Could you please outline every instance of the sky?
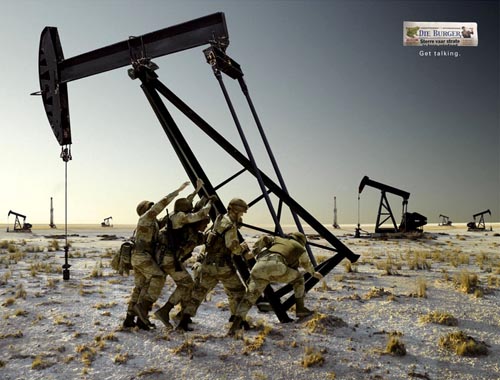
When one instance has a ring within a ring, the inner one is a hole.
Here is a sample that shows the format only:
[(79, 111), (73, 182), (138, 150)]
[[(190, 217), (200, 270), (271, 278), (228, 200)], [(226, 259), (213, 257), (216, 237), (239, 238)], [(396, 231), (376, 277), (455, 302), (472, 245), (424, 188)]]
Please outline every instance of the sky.
[[(55, 224), (64, 224), (65, 196), (65, 165), (59, 156), (61, 150), (51, 130), (40, 97), (28, 95), (38, 89), (38, 49), (40, 34), (44, 26), (57, 26), (65, 58), (69, 57), (219, 11), (225, 14), (230, 40), (227, 54), (241, 65), (247, 85), (290, 195), (323, 224), (332, 224), (334, 196), (337, 202), (338, 224), (375, 224), (381, 191), (366, 187), (358, 198), (358, 187), (363, 175), (411, 193), (407, 210), (425, 215), (430, 223), (437, 223), (441, 213), (455, 222), (470, 222), (473, 214), (490, 209), (486, 221), (500, 221), (499, 1), (192, 1), (126, 0), (54, 1), (2, 0), (0, 34), (4, 51), (0, 66), (3, 76), (0, 91), (0, 111), (2, 126), (0, 157), (1, 166), (0, 209), (5, 215), (4, 223), (14, 223), (9, 209), (27, 216), (27, 223), (49, 224), (51, 196), (54, 203)], [(67, 207), (68, 223), (99, 223), (111, 215), (114, 224), (133, 224), (138, 219), (134, 209), (141, 200), (159, 200), (188, 178), (136, 80), (130, 80), (125, 67), (68, 83), (73, 159), (67, 165), (68, 200)], [(243, 153), (244, 149), (219, 86), (203, 54), (205, 46), (154, 59), (160, 80)], [(477, 22), (479, 43), (478, 47), (416, 47), (402, 46), (403, 21)], [(168, 107), (214, 186), (241, 169), (238, 164), (167, 103)], [(259, 167), (272, 178), (276, 179), (239, 85), (226, 76), (224, 80)], [(245, 174), (218, 192), (224, 203), (237, 196), (250, 202), (261, 193), (254, 178)], [(267, 225), (272, 221), (262, 201), (245, 214), (245, 222)], [(401, 216), (401, 197), (387, 196), (398, 223)], [(458, 52), (459, 56), (421, 56), (418, 52), (441, 51)], [(283, 214), (283, 223), (291, 223), (289, 214)]]

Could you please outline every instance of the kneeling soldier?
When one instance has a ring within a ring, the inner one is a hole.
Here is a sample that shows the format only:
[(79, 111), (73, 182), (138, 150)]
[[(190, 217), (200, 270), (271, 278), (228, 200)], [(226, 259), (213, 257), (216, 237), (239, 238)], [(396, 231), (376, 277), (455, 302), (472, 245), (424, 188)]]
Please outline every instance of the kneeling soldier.
[(236, 316), (228, 333), (232, 335), (240, 328), (248, 312), (263, 292), (267, 285), (277, 282), (282, 283), (290, 283), (293, 287), (296, 304), (296, 317), (304, 317), (313, 313), (304, 306), (304, 302), (305, 288), (303, 275), (298, 270), (299, 265), (318, 280), (324, 277), (321, 274), (315, 271), (305, 249), (306, 239), (305, 235), (299, 232), (294, 232), (284, 237), (276, 237), (268, 235), (261, 237), (255, 244), (252, 252), (256, 258), (256, 262), (251, 271), (246, 294), (238, 306), (236, 312)]

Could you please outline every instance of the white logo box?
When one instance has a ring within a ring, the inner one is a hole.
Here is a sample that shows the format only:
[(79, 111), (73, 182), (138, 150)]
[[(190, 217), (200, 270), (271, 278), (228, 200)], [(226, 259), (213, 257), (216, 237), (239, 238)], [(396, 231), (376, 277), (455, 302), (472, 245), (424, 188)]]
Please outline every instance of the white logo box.
[(471, 46), (473, 47), (478, 46), (478, 32), (477, 23), (473, 22), (430, 22), (404, 21), (403, 26), (403, 46)]

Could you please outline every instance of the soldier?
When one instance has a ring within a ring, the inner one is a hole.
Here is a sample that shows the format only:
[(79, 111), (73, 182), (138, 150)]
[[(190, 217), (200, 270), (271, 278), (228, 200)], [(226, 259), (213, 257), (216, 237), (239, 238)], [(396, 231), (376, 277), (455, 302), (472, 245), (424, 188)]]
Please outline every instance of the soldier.
[(170, 216), (170, 220), (167, 225), (167, 227), (160, 231), (160, 242), (158, 251), (160, 266), (165, 274), (171, 276), (177, 286), (165, 304), (153, 314), (168, 328), (173, 328), (169, 321), (169, 313), (174, 306), (179, 303), (181, 304), (181, 313), (190, 297), (194, 284), (193, 280), (183, 263), (191, 254), (194, 248), (199, 245), (203, 244), (203, 232), (207, 225), (209, 220), (209, 212), (212, 205), (213, 199), (202, 198), (195, 208), (199, 211), (194, 211), (192, 202), (195, 194), (200, 190), (203, 185), (202, 181), (198, 179), (196, 191), (187, 197), (177, 199), (174, 205), (174, 214)]
[(290, 283), (293, 287), (296, 304), (296, 317), (304, 317), (313, 313), (304, 306), (304, 301), (305, 289), (303, 276), (298, 270), (299, 265), (318, 280), (324, 277), (321, 274), (315, 271), (305, 249), (306, 239), (305, 235), (299, 232), (294, 232), (284, 237), (275, 237), (270, 235), (266, 235), (257, 240), (252, 250), (252, 254), (256, 257), (256, 262), (251, 271), (246, 294), (237, 307), (236, 314), (228, 334), (232, 335), (240, 328), (248, 312), (263, 292), (267, 285), (275, 282), (286, 283)]
[(238, 229), (242, 221), (242, 216), (248, 209), (246, 202), (238, 198), (234, 198), (229, 202), (226, 215), (219, 215), (207, 235), (207, 240), (205, 246), (205, 256), (201, 264), (200, 273), (192, 292), (191, 297), (183, 313), (177, 328), (189, 331), (189, 325), (199, 306), (206, 296), (217, 284), (220, 280), (228, 297), (231, 314), (233, 316), (236, 311), (236, 307), (242, 298), (245, 292), (245, 288), (238, 275), (232, 259), (232, 255), (246, 255), (249, 251), (248, 245), (244, 242), (240, 242), (238, 236)]
[(176, 190), (166, 196), (156, 203), (148, 201), (143, 201), (139, 203), (136, 209), (139, 218), (135, 233), (135, 248), (132, 254), (131, 262), (134, 272), (134, 286), (128, 306), (127, 313), (123, 326), (126, 327), (133, 327), (136, 325), (135, 316), (138, 316), (137, 326), (142, 329), (148, 330), (153, 326), (148, 318), (148, 314), (151, 309), (153, 304), (158, 298), (161, 293), (165, 280), (165, 275), (156, 262), (154, 256), (156, 242), (158, 238), (158, 233), (160, 229), (166, 222), (165, 217), (161, 221), (157, 221), (157, 217), (168, 204), (185, 188), (191, 183), (186, 181)]

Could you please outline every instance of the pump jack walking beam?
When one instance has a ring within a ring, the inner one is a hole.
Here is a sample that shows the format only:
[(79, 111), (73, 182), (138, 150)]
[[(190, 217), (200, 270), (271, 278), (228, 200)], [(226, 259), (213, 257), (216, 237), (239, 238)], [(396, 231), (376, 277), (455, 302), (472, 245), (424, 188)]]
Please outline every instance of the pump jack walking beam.
[[(194, 20), (87, 53), (70, 59), (64, 60), (56, 28), (45, 28), (42, 33), (39, 58), (41, 92), (49, 121), (60, 145), (71, 145), (71, 139), (66, 82), (131, 64), (132, 68), (127, 71), (132, 79), (139, 79), (144, 92), (193, 185), (198, 177), (205, 183), (200, 195), (217, 195), (217, 191), (222, 185), (213, 186), (162, 100), (160, 94), (189, 118), (199, 128), (237, 161), (245, 169), (222, 183), (224, 184), (246, 170), (259, 180), (263, 194), (248, 205), (251, 205), (272, 192), (280, 200), (279, 215), (283, 203), (287, 205), (298, 222), (298, 215), (332, 246), (320, 246), (337, 253), (316, 268), (325, 275), (345, 257), (354, 263), (360, 256), (353, 253), (289, 195), (280, 178), (281, 186), (277, 185), (252, 162), (251, 155), (248, 150), (249, 159), (241, 153), (162, 83), (154, 71), (158, 68), (149, 58), (168, 54), (206, 44), (212, 45), (204, 54), (214, 51), (217, 68), (234, 79), (239, 79), (243, 89), (247, 86), (240, 80), (242, 75), (240, 66), (224, 54), (229, 42), (224, 13), (217, 13)], [(282, 304), (279, 298), (288, 293), (284, 289), (279, 293), (268, 287), (264, 293), (281, 322), (289, 320), (286, 311), (294, 302), (293, 295)], [(240, 260), (237, 265), (241, 275), (247, 280), (249, 274), (247, 264)], [(224, 205), (218, 196), (214, 206), (218, 213), (226, 213)], [(278, 215), (273, 215), (275, 230), (268, 233), (281, 234)], [(316, 283), (307, 278), (306, 288), (309, 289)], [(265, 230), (248, 225), (246, 226), (261, 231)], [(215, 213), (211, 213), (211, 219), (215, 220)], [(242, 140), (245, 135), (241, 132)]]

